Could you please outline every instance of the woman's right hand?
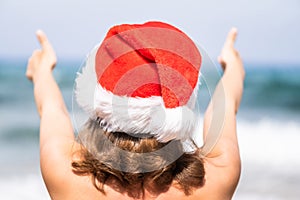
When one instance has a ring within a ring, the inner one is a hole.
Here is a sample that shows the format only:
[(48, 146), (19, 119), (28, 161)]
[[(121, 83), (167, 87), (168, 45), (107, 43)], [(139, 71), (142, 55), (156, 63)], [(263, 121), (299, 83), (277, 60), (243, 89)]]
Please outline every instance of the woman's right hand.
[(237, 35), (237, 30), (236, 28), (232, 28), (229, 32), (220, 55), (218, 58), (218, 61), (221, 65), (224, 71), (228, 71), (226, 70), (231, 69), (237, 70), (239, 71), (241, 76), (243, 77), (245, 76), (245, 72), (244, 70), (242, 61), (238, 52), (234, 47), (234, 45)]
[(55, 52), (52, 47), (52, 46), (48, 40), (46, 34), (40, 30), (36, 33), (39, 42), (41, 46), (41, 49), (36, 49), (38, 50), (33, 51), (32, 56), (29, 58), (27, 68), (26, 75), (28, 79), (34, 81), (40, 74), (51, 72), (52, 70), (55, 66), (57, 61)]

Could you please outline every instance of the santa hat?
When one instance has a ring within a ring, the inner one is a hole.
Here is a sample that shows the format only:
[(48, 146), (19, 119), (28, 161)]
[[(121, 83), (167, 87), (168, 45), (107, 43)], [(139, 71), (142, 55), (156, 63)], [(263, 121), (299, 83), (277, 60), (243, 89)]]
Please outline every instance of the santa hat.
[(149, 23), (131, 25), (125, 24), (112, 27), (107, 34), (103, 42), (95, 47), (88, 56), (85, 65), (76, 80), (76, 95), (78, 104), (88, 112), (91, 117), (99, 120), (101, 128), (110, 132), (124, 132), (133, 135), (155, 136), (161, 142), (167, 142), (171, 140), (181, 140), (186, 153), (195, 150), (191, 137), (194, 132), (198, 131), (197, 116), (194, 110), (198, 85), (198, 79), (201, 62), (201, 56), (196, 46), (188, 36), (178, 29), (168, 24), (160, 22), (147, 22)]

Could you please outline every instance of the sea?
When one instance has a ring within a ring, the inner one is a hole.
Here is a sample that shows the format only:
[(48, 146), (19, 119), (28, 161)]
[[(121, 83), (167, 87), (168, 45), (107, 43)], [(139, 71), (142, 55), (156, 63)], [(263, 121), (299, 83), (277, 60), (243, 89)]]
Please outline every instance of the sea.
[[(270, 63), (245, 63), (246, 73), (245, 86), (243, 98), (237, 117), (237, 128), (242, 164), (241, 178), (233, 199), (240, 200), (300, 200), (300, 64)], [(0, 200), (46, 200), (51, 199), (43, 182), (39, 166), (39, 118), (33, 96), (33, 84), (25, 78), (26, 65), (27, 59), (0, 58)], [(82, 64), (80, 60), (66, 60), (59, 61), (54, 71), (54, 75), (60, 87), (68, 109), (72, 115), (74, 105), (73, 96), (74, 81), (77, 72)]]

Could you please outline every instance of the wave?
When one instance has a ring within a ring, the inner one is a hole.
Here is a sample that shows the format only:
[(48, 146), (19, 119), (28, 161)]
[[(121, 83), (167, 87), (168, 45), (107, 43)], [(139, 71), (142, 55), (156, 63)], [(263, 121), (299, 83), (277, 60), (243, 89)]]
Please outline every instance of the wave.
[(26, 200), (50, 200), (50, 196), (48, 194), (45, 186), (42, 180), (42, 179), (41, 175), (35, 174), (26, 174), (28, 175), (15, 176), (3, 178), (0, 179), (0, 199), (21, 200), (19, 199)]
[(244, 162), (249, 162), (255, 164), (266, 164), (281, 167), (283, 166), (292, 168), (300, 166), (300, 159), (296, 159), (300, 157), (300, 150), (299, 146), (300, 136), (300, 123), (291, 119), (281, 120), (281, 121), (268, 118), (256, 122), (238, 121), (237, 127), (242, 158)]
[(299, 146), (300, 136), (300, 126), (299, 122), (292, 119), (281, 120), (269, 118), (266, 118), (255, 122), (243, 121), (239, 121), (237, 126), (241, 158), (242, 160), (242, 171), (241, 178), (237, 192), (234, 199), (242, 199), (246, 200), (251, 199), (261, 200), (265, 199), (286, 200), (284, 199), (295, 200), (299, 199), (300, 193), (299, 189), (300, 177), (299, 169), (300, 167), (300, 150)]

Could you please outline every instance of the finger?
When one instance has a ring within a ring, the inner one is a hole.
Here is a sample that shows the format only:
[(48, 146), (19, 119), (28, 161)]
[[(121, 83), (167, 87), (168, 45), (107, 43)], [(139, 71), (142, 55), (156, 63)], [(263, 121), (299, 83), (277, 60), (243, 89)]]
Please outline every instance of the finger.
[(229, 32), (227, 38), (225, 42), (224, 47), (233, 47), (236, 40), (237, 34), (237, 28), (232, 28)]
[(25, 74), (28, 80), (32, 81), (32, 73), (30, 69), (27, 69), (26, 72), (26, 74)]
[(217, 56), (219, 57), (217, 58), (219, 63), (220, 63), (221, 66), (223, 70), (225, 69), (226, 65), (226, 63), (225, 62), (221, 56)]
[(223, 60), (221, 56), (218, 56), (217, 59), (220, 64), (224, 61)]
[(42, 48), (43, 49), (47, 49), (52, 48), (50, 43), (49, 42), (49, 41), (46, 35), (42, 30), (38, 30), (36, 33), (38, 40)]
[(46, 34), (41, 30), (37, 30), (36, 35), (38, 40), (41, 45), (42, 46), (46, 44), (47, 42), (48, 44), (48, 40)]
[(42, 52), (40, 49), (35, 49), (37, 50), (34, 50), (31, 57), (35, 57), (40, 55)]

